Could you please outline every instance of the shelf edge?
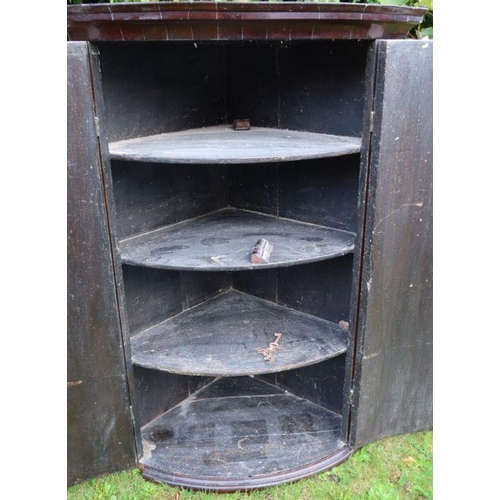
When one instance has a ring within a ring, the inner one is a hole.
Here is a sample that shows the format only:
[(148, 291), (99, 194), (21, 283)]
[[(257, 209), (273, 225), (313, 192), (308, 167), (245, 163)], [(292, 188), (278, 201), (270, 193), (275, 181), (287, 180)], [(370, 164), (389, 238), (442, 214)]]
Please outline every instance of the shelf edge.
[[(139, 333), (131, 338), (132, 349), (131, 362), (136, 366), (146, 369), (185, 376), (229, 377), (246, 376), (257, 376), (284, 372), (314, 365), (345, 354), (350, 344), (350, 332), (344, 329), (336, 323), (277, 303), (231, 288), (222, 293), (210, 298), (203, 302), (183, 311), (178, 314)], [(159, 365), (147, 362), (139, 362), (135, 357), (133, 351), (133, 344), (153, 330), (167, 324), (169, 322), (189, 313), (198, 308), (206, 305), (213, 301), (218, 300), (225, 295), (235, 293), (250, 297), (252, 300), (276, 307), (291, 311), (293, 313), (302, 315), (324, 324), (344, 337), (345, 343), (343, 347), (328, 355), (315, 358), (310, 361), (287, 365), (283, 367), (272, 369), (272, 365), (268, 364), (264, 365), (269, 367), (262, 370), (257, 370), (241, 372), (229, 371), (191, 371), (166, 368)]]
[(344, 445), (342, 448), (318, 461), (296, 469), (274, 475), (267, 475), (243, 480), (233, 479), (226, 479), (228, 480), (202, 478), (178, 474), (173, 474), (139, 463), (139, 467), (144, 478), (177, 487), (199, 490), (230, 493), (231, 492), (246, 491), (252, 489), (260, 489), (284, 483), (294, 482), (304, 478), (330, 469), (344, 462), (351, 456), (354, 451), (350, 446)]

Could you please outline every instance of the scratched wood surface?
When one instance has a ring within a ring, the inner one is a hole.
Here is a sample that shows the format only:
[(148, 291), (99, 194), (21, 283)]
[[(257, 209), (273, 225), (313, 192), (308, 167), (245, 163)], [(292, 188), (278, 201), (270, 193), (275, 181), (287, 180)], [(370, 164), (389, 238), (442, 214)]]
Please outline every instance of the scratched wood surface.
[(253, 127), (295, 130), (341, 136), (360, 137), (364, 103), (365, 87), (364, 72), (368, 42), (352, 43), (340, 40), (322, 40), (305, 43), (292, 42), (285, 45), (278, 42), (230, 43), (139, 42), (114, 44), (104, 43), (95, 44), (99, 48), (103, 77), (103, 89), (107, 105), (103, 119), (106, 123), (107, 138), (111, 142), (231, 123), (237, 118), (248, 117)]
[(350, 39), (404, 38), (412, 26), (420, 22), (426, 10), (419, 8), (384, 6), (372, 4), (363, 5), (340, 3), (336, 4), (318, 3), (268, 3), (168, 2), (151, 5), (125, 4), (68, 6), (68, 39), (73, 40), (108, 41), (185, 40), (236, 40), (281, 40)]
[(343, 320), (348, 322), (350, 311), (350, 291), (352, 279), (352, 254), (336, 258), (297, 266), (259, 271), (238, 271), (231, 274), (233, 288), (311, 315), (337, 323)]
[(432, 139), (432, 41), (383, 41), (377, 43), (378, 61), (375, 91), (375, 111), (369, 179), (369, 191), (361, 286), (358, 349), (356, 360), (354, 413), (352, 423), (352, 439), (356, 446), (391, 435), (429, 429), (432, 425)]
[(146, 369), (135, 365), (133, 370), (135, 389), (134, 414), (140, 428), (170, 409), (214, 379), (207, 377), (192, 377), (179, 375), (156, 370)]
[[(127, 264), (168, 269), (210, 271), (260, 269), (286, 266), (317, 261), (352, 253), (354, 243), (354, 234), (347, 232), (254, 213), (230, 209), (226, 209), (122, 241), (120, 245), (122, 261)], [(274, 247), (268, 264), (253, 264), (250, 257), (255, 244), (261, 237), (267, 239)]]
[(106, 123), (108, 141), (113, 142), (133, 138), (227, 123), (225, 90), (226, 86), (225, 47), (214, 44), (202, 43), (197, 44), (177, 42), (157, 42), (145, 43), (135, 42), (133, 43), (107, 43), (95, 44), (99, 48), (103, 78), (103, 89), (106, 105), (105, 113), (102, 118)]
[(73, 483), (104, 473), (129, 467), (135, 464), (136, 455), (116, 294), (111, 245), (107, 220), (98, 140), (95, 127), (93, 95), (89, 62), (89, 51), (86, 43), (69, 43), (68, 48), (68, 165), (68, 328), (67, 332), (68, 354), (68, 397), (67, 404), (68, 482)]
[[(306, 399), (327, 409), (343, 415), (344, 409), (344, 396), (343, 392), (346, 375), (346, 355), (342, 354), (319, 363), (278, 373), (259, 375), (258, 378), (272, 384), (297, 396)], [(339, 435), (345, 440), (346, 433), (344, 432)]]
[(176, 165), (170, 165), (154, 163), (140, 163), (120, 161), (112, 161), (113, 188), (116, 207), (116, 228), (118, 240), (153, 230), (224, 208), (228, 205), (227, 167), (214, 165), (184, 165), (180, 168)]
[[(158, 163), (113, 159), (113, 180), (118, 212), (110, 227), (117, 230), (124, 263), (131, 243), (172, 229), (174, 224), (234, 205), (242, 215), (246, 209), (349, 231), (350, 238), (339, 253), (326, 254), (313, 262), (295, 255), (273, 268), (214, 265), (158, 269), (144, 261), (146, 252), (124, 269), (128, 319), (134, 334), (156, 324), (167, 316), (179, 314), (162, 325), (192, 317), (192, 312), (210, 305), (213, 296), (232, 286), (273, 301), (268, 310), (282, 311), (284, 305), (316, 316), (311, 327), (298, 312), (291, 323), (311, 332), (325, 319), (335, 322), (352, 318), (357, 308), (357, 294), (349, 307), (352, 271), (363, 265), (354, 393), (343, 392), (343, 380), (351, 378), (350, 362), (343, 353), (321, 362), (263, 376), (273, 387), (251, 377), (223, 378), (181, 403), (182, 398), (210, 381), (205, 377), (178, 375), (138, 366), (133, 373), (139, 393), (133, 402), (141, 425), (165, 410), (166, 414), (144, 428), (144, 476), (185, 486), (226, 490), (273, 484), (309, 475), (348, 456), (349, 447), (342, 443), (350, 427), (352, 444), (356, 446), (391, 433), (413, 430), (429, 422), (428, 338), (417, 330), (428, 321), (428, 271), (418, 271), (428, 263), (428, 170), (406, 159), (429, 142), (420, 108), (430, 113), (423, 96), (427, 84), (417, 79), (413, 60), (427, 66), (414, 52), (383, 42), (379, 47), (373, 142), (361, 155), (372, 154), (363, 262), (352, 258), (355, 231), (365, 223), (356, 214), (363, 209), (364, 184), (358, 201), (359, 154), (307, 160), (268, 154), (250, 175), (234, 165), (198, 164)], [(230, 123), (233, 118), (249, 118), (256, 126), (355, 137), (368, 136), (364, 109), (367, 92), (364, 76), (368, 50), (375, 38), (404, 37), (409, 28), (420, 21), (424, 10), (350, 4), (267, 3), (263, 4), (166, 2), (161, 4), (69, 6), (69, 38), (93, 39), (102, 64), (105, 113), (99, 108), (104, 137), (113, 142)], [(254, 328), (265, 323), (262, 308), (248, 309), (248, 313), (227, 306), (223, 326), (234, 325), (230, 340), (240, 336), (246, 314)], [(226, 243), (222, 225), (197, 251), (206, 258)], [(150, 248), (162, 259), (175, 251), (182, 261), (193, 248), (176, 248), (169, 238)], [(285, 240), (295, 236), (318, 249), (315, 235), (284, 231), (283, 225), (278, 232)], [(193, 325), (215, 327), (214, 338), (222, 338), (224, 327), (204, 320)], [(110, 352), (90, 342), (87, 346), (107, 357)], [(261, 220), (247, 251), (261, 237)], [(351, 423), (347, 421), (350, 397), (354, 403)], [(423, 220), (427, 231), (413, 231)], [(101, 252), (99, 266), (106, 265), (106, 255)], [(173, 350), (183, 347), (178, 334)], [(311, 230), (324, 230), (318, 226), (301, 224)], [(93, 115), (84, 122), (92, 129)], [(86, 360), (91, 356), (82, 350), (80, 358)], [(419, 118), (408, 123), (408, 114)], [(404, 229), (410, 237), (400, 239)]]
[(352, 232), (357, 231), (358, 211), (357, 207), (359, 166), (359, 154), (338, 157), (291, 162), (244, 165), (180, 165), (119, 161), (112, 161), (113, 190), (116, 209), (116, 230), (118, 239), (124, 239), (228, 207), (266, 214)]
[(112, 159), (166, 163), (221, 164), (266, 163), (340, 156), (360, 152), (360, 138), (334, 136), (323, 134), (260, 127), (238, 132), (228, 125), (216, 126), (144, 137), (111, 143), (109, 146)]
[(263, 479), (293, 471), (300, 478), (300, 469), (330, 456), (344, 447), (344, 443), (339, 439), (340, 415), (278, 389), (264, 382), (246, 377), (218, 379), (141, 429), (145, 453), (141, 461), (145, 474), (154, 476), (156, 470), (162, 471), (178, 484), (188, 484), (190, 480), (197, 479), (209, 489), (224, 489), (224, 485), (239, 483), (249, 486)]
[[(268, 373), (284, 371), (316, 363), (343, 353), (348, 345), (347, 332), (336, 324), (234, 290), (230, 290), (146, 331), (132, 339), (132, 361), (139, 366), (187, 375), (212, 376), (230, 376)], [(277, 348), (270, 352), (275, 361), (266, 361), (264, 355), (259, 350), (269, 348), (270, 343), (276, 340), (275, 333), (281, 333)]]
[(165, 270), (135, 266), (123, 265), (125, 291), (127, 299), (127, 312), (130, 334), (132, 336), (209, 299), (226, 290), (231, 286), (231, 274), (223, 272), (189, 272)]
[(256, 42), (252, 43), (233, 43), (225, 45), (227, 111), (228, 123), (239, 117), (247, 117), (254, 126), (279, 128), (335, 135), (360, 137), (365, 90), (364, 72), (368, 43), (360, 41), (356, 43), (340, 40), (321, 40), (304, 43), (293, 41), (285, 44)]

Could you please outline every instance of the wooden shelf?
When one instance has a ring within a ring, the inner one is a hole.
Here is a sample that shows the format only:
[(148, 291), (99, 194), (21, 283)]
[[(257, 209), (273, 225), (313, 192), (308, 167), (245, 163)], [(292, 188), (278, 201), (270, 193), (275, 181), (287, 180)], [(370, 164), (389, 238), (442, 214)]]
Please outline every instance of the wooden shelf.
[(303, 399), (254, 378), (241, 377), (217, 379), (213, 382), (142, 428), (144, 455), (140, 462), (145, 477), (179, 486), (192, 487), (202, 485), (204, 489), (227, 490), (270, 484), (285, 480), (293, 480), (334, 465), (347, 457), (351, 450), (339, 439), (341, 427), (341, 416)]
[[(353, 252), (355, 235), (349, 232), (229, 208), (128, 239), (122, 241), (120, 245), (122, 262), (126, 264), (156, 268), (180, 270), (218, 271), (231, 271), (282, 267), (318, 261), (340, 256)], [(255, 244), (261, 238), (267, 239), (274, 247), (268, 264), (253, 264), (250, 257)]]
[[(213, 376), (233, 376), (273, 373), (310, 365), (333, 357), (346, 351), (348, 345), (347, 332), (334, 323), (278, 305), (262, 299), (233, 290), (229, 290), (158, 325), (132, 339), (132, 362), (142, 367), (186, 375)], [(275, 358), (275, 362), (267, 362), (258, 350), (268, 347), (275, 339), (274, 333), (282, 333), (278, 349), (272, 353)]]
[(166, 163), (195, 164), (231, 164), (279, 162), (340, 156), (360, 152), (361, 138), (340, 136), (267, 128), (252, 128), (246, 131), (235, 131), (230, 125), (217, 126), (163, 134), (115, 142), (109, 145), (111, 158), (121, 160)]

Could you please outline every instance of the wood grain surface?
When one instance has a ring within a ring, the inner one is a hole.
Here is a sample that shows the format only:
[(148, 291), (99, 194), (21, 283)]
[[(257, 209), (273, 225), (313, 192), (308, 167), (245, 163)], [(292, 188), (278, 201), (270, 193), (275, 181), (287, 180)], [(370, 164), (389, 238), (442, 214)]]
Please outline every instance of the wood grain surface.
[(391, 435), (428, 429), (432, 427), (432, 132), (432, 41), (382, 41), (377, 43), (378, 55), (372, 144), (362, 276), (355, 381), (355, 394), (351, 437), (356, 446)]
[(108, 41), (195, 40), (278, 40), (357, 39), (404, 38), (412, 26), (420, 22), (426, 10), (421, 8), (385, 6), (373, 4), (364, 5), (340, 3), (289, 3), (195, 2), (168, 2), (149, 5), (125, 4), (68, 6), (68, 39), (73, 40)]
[[(345, 352), (348, 344), (346, 331), (335, 324), (234, 290), (230, 290), (157, 325), (132, 339), (132, 362), (143, 367), (187, 375), (210, 376), (236, 376), (279, 372), (319, 362)], [(268, 348), (276, 339), (275, 333), (283, 334), (277, 346), (271, 353), (275, 361), (266, 361), (260, 350)]]
[[(225, 209), (210, 214), (122, 241), (120, 246), (122, 261), (127, 264), (168, 269), (208, 271), (259, 269), (288, 266), (323, 260), (352, 253), (354, 238), (352, 233), (244, 211), (231, 209)], [(255, 244), (261, 237), (266, 239), (274, 246), (270, 262), (266, 264), (255, 264), (251, 262), (251, 254)]]
[(331, 456), (346, 446), (339, 438), (340, 415), (278, 389), (262, 381), (245, 377), (234, 379), (218, 379), (141, 429), (146, 452), (140, 463), (147, 476), (161, 470), (178, 484), (189, 484), (190, 480), (199, 480), (209, 489), (224, 489), (238, 484), (250, 486), (265, 480), (272, 482), (274, 477), (289, 472), (300, 478), (300, 470)]
[(340, 156), (360, 152), (361, 139), (354, 137), (335, 136), (288, 130), (254, 127), (249, 130), (237, 131), (228, 125), (215, 126), (144, 137), (111, 143), (109, 147), (112, 159), (166, 163), (222, 164), (265, 163)]
[(124, 469), (135, 464), (136, 454), (116, 292), (112, 253), (103, 187), (100, 153), (96, 127), (88, 47), (86, 43), (69, 43), (67, 67), (68, 73), (68, 189), (68, 330), (67, 334), (68, 350), (68, 397), (67, 404), (68, 482), (73, 483), (107, 472)]

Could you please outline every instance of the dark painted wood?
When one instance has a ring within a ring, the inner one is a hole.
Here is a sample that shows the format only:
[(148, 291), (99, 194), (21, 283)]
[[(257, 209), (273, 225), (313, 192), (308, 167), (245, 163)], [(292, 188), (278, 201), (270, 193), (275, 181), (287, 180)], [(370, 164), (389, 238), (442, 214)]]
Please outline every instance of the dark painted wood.
[(129, 266), (123, 266), (123, 271), (126, 301), (128, 322), (131, 336), (136, 334), (179, 313), (183, 310), (183, 304), (181, 290), (181, 277), (179, 272)]
[[(210, 271), (260, 269), (288, 266), (317, 261), (352, 253), (353, 249), (354, 234), (347, 232), (254, 213), (231, 209), (226, 209), (122, 241), (120, 245), (122, 260), (126, 264), (167, 269)], [(253, 247), (260, 238), (266, 238), (274, 247), (271, 259), (268, 264), (253, 264), (250, 258)]]
[(350, 303), (353, 268), (353, 261), (352, 256), (345, 256), (334, 259), (330, 259), (319, 262), (286, 268), (263, 270), (259, 272), (249, 271), (236, 272), (232, 274), (232, 284), (235, 289), (275, 302), (282, 305), (332, 322), (349, 321), (350, 317)]
[(112, 254), (103, 188), (99, 142), (96, 129), (88, 45), (84, 43), (69, 43), (67, 67), (68, 73), (68, 259), (68, 399), (67, 403), (68, 419), (68, 482), (73, 483), (99, 474), (132, 466), (136, 461), (136, 455), (117, 300)]
[(410, 29), (421, 21), (426, 10), (419, 8), (384, 6), (372, 4), (366, 5), (339, 3), (335, 4), (321, 3), (271, 3), (167, 2), (149, 5), (125, 4), (68, 6), (68, 39), (73, 40), (107, 41), (198, 40), (280, 40), (353, 39), (404, 38)]
[(308, 44), (302, 43), (293, 43), (279, 52), (280, 118), (280, 126), (285, 128), (345, 136), (355, 136), (360, 138), (365, 90), (365, 81), (364, 74), (366, 62), (367, 44), (362, 42), (354, 44), (336, 40), (334, 41)]
[[(250, 387), (246, 379), (242, 378), (242, 389), (239, 396), (234, 396), (232, 390), (228, 399), (219, 391), (218, 397), (204, 397), (205, 391), (220, 383), (225, 384), (224, 379), (216, 379), (213, 383), (150, 423), (142, 429), (145, 450), (150, 450), (140, 461), (146, 474), (155, 478), (155, 471), (161, 471), (171, 477), (176, 475), (176, 484), (190, 485), (190, 480), (203, 481), (204, 489), (246, 488), (266, 481), (273, 482), (273, 476), (289, 473), (300, 477), (301, 470), (340, 451), (346, 445), (338, 438), (341, 416), (324, 409), (305, 400), (283, 392), (276, 394), (276, 388), (255, 379)], [(250, 388), (250, 396), (245, 394)]]
[(224, 377), (217, 379), (215, 384), (211, 384), (204, 388), (202, 397), (205, 399), (213, 398), (246, 397), (267, 395), (282, 394), (283, 390), (268, 384), (264, 385), (257, 379), (253, 377)]
[(343, 230), (353, 232), (357, 231), (357, 220), (358, 216), (357, 205), (359, 183), (359, 154), (343, 157), (319, 160), (312, 162), (299, 162), (280, 165), (278, 169), (278, 214), (282, 217)]
[(232, 278), (230, 273), (222, 272), (180, 272), (181, 278), (181, 286), (183, 305), (183, 309), (187, 309), (195, 306), (227, 290), (232, 286)]
[(371, 44), (368, 51), (365, 75), (365, 90), (362, 135), (362, 147), (360, 156), (358, 197), (358, 201), (356, 210), (357, 220), (355, 247), (353, 255), (353, 269), (350, 299), (349, 329), (351, 333), (349, 346), (346, 356), (346, 373), (344, 385), (344, 400), (342, 413), (343, 417), (342, 424), (342, 436), (350, 436), (350, 417), (352, 411), (356, 411), (351, 404), (354, 374), (354, 359), (358, 340), (356, 336), (358, 319), (359, 293), (361, 274), (361, 264), (363, 256), (363, 245), (365, 229), (365, 221), (367, 205), (368, 175), (370, 162), (371, 146), (372, 113), (374, 101), (374, 91), (376, 71), (376, 57), (377, 53), (375, 44)]
[(229, 195), (229, 203), (232, 207), (249, 210), (353, 232), (358, 229), (359, 159), (359, 155), (348, 155), (342, 157), (293, 162), (284, 162), (277, 165), (270, 164), (241, 166), (240, 168), (228, 167)]
[(359, 152), (361, 140), (354, 137), (343, 137), (286, 130), (253, 127), (245, 131), (235, 131), (231, 125), (214, 126), (132, 139), (111, 143), (110, 150), (111, 158), (120, 160), (183, 164), (217, 164), (266, 163), (340, 156)]
[(354, 412), (351, 428), (351, 441), (358, 446), (383, 437), (406, 432), (424, 430), (432, 426), (432, 128), (432, 41), (385, 41), (377, 43), (378, 57), (368, 207), (364, 251), (356, 360)]
[(133, 371), (135, 380), (136, 390), (135, 411), (138, 416), (139, 422), (138, 422), (141, 427), (170, 409), (214, 379), (203, 377), (187, 377), (169, 373), (146, 369), (136, 366)]
[[(115, 287), (116, 288), (125, 363), (130, 400), (133, 407), (135, 398), (135, 384), (131, 360), (130, 337), (124, 290), (122, 266), (119, 255), (115, 203), (113, 192), (113, 185), (111, 173), (106, 123), (103, 119), (106, 107), (103, 92), (102, 76), (99, 50), (93, 43), (89, 47), (92, 78), (92, 87), (94, 99), (95, 111), (98, 118), (97, 125), (99, 136), (104, 192), (105, 196), (113, 263), (114, 267)], [(132, 409), (137, 456), (142, 455), (141, 443), (137, 438), (140, 434), (140, 427)]]
[(228, 44), (226, 48), (227, 108), (229, 122), (237, 116), (247, 116), (254, 126), (307, 131), (324, 134), (360, 137), (364, 99), (364, 73), (368, 44), (331, 40), (327, 41), (310, 41), (306, 44), (292, 41), (285, 44), (277, 43)]
[(270, 487), (299, 480), (330, 469), (341, 464), (349, 458), (354, 450), (349, 446), (344, 444), (333, 453), (325, 458), (302, 467), (298, 469), (294, 469), (281, 473), (279, 472), (272, 475), (255, 477), (250, 480), (237, 480), (228, 479), (217, 481), (210, 481), (207, 485), (207, 480), (178, 474), (171, 474), (148, 466), (142, 467), (142, 471), (143, 477), (149, 480), (168, 484), (173, 486), (198, 490), (204, 490), (215, 491), (220, 493), (243, 492)]
[[(296, 396), (306, 399), (327, 409), (333, 411), (342, 415), (344, 399), (343, 388), (346, 371), (345, 368), (345, 355), (341, 355), (310, 366), (275, 374), (265, 375), (261, 375), (257, 377), (290, 392)], [(341, 439), (346, 439), (346, 433), (340, 433)]]
[(268, 270), (262, 270), (258, 272), (250, 271), (240, 271), (231, 273), (232, 279), (232, 286), (237, 290), (277, 303), (277, 289), (278, 283), (277, 278), (278, 276), (277, 269), (270, 269)]
[(282, 305), (337, 323), (343, 320), (349, 320), (350, 304), (350, 294), (352, 279), (352, 254), (339, 258), (292, 268), (278, 270), (277, 301)]
[(353, 232), (356, 230), (357, 214), (356, 206), (359, 156), (349, 155), (344, 157), (274, 164), (230, 166), (186, 165), (182, 166), (114, 161), (112, 165), (114, 196), (116, 207), (116, 230), (120, 239), (127, 238), (217, 210), (227, 206), (274, 215)]
[(279, 204), (278, 193), (278, 172), (279, 164), (266, 164), (244, 165), (240, 167), (229, 167), (227, 172), (228, 178), (229, 194), (228, 192), (229, 205), (235, 208), (257, 212), (270, 215), (279, 216), (278, 209)]
[(166, 320), (227, 290), (231, 285), (232, 281), (230, 273), (218, 272), (183, 272), (124, 265), (123, 272), (124, 292), (126, 296), (126, 315), (129, 334), (133, 336)]
[[(132, 359), (135, 365), (186, 375), (213, 376), (233, 376), (268, 373), (288, 370), (315, 363), (344, 353), (347, 347), (347, 332), (335, 324), (234, 290), (231, 290), (186, 311), (132, 339)], [(260, 350), (268, 348), (270, 343), (275, 341), (275, 333), (282, 333), (278, 348), (273, 352), (274, 362), (266, 361)]]
[(226, 84), (224, 47), (206, 44), (166, 43), (137, 43), (99, 44), (100, 55), (103, 77), (103, 88), (106, 105), (104, 120), (106, 124), (108, 141), (115, 141), (193, 128), (203, 127), (227, 123), (225, 90)]
[[(416, 431), (429, 414), (423, 401), (429, 399), (429, 385), (423, 372), (428, 369), (428, 338), (413, 329), (430, 310), (424, 282), (430, 275), (413, 271), (429, 257), (424, 233), (409, 229), (419, 223), (428, 228), (424, 189), (430, 175), (422, 166), (407, 161), (417, 144), (426, 144), (422, 108), (422, 81), (414, 77), (413, 52), (428, 50), (416, 45), (406, 52), (396, 44), (379, 44), (380, 60), (375, 72), (371, 43), (331, 40), (332, 25), (317, 23), (318, 13), (305, 4), (290, 8), (267, 3), (260, 20), (240, 17), (239, 8), (254, 16), (256, 5), (220, 4), (224, 21), (193, 20), (197, 15), (214, 14), (215, 4), (175, 4), (150, 6), (97, 6), (107, 15), (113, 10), (114, 22), (83, 27), (106, 34), (100, 40), (127, 38), (135, 43), (99, 43), (94, 49), (94, 73), (103, 65), (103, 93), (94, 74), (93, 88), (101, 136), (102, 184), (106, 192), (110, 258), (127, 249), (127, 245), (194, 222), (192, 217), (211, 215), (229, 205), (250, 216), (248, 210), (268, 215), (250, 215), (287, 224), (286, 218), (349, 231), (349, 255), (284, 267), (260, 265), (244, 268), (221, 265), (219, 249), (228, 233), (222, 226), (209, 236), (202, 230), (206, 257), (217, 257), (210, 272), (199, 272), (200, 267), (171, 267), (184, 271), (155, 269), (142, 260), (124, 266), (125, 288), (121, 279), (121, 258), (114, 259), (115, 298), (119, 305), (124, 356), (129, 362), (128, 333), (160, 328), (216, 301), (230, 286), (270, 301), (273, 312), (287, 307), (328, 320), (353, 344), (348, 353), (311, 365), (270, 375), (258, 375), (275, 384), (270, 390), (276, 396), (277, 387), (290, 391), (286, 397), (301, 398), (342, 415), (335, 427), (335, 438), (356, 446), (394, 432)], [(361, 154), (286, 162), (234, 165), (166, 164), (113, 160), (111, 173), (107, 142), (230, 123), (236, 118), (249, 118), (253, 127), (248, 133), (263, 127), (363, 137)], [(263, 474), (248, 478), (235, 453), (223, 443), (222, 450), (202, 448), (199, 462), (188, 456), (198, 436), (210, 440), (210, 432), (198, 429), (190, 435), (177, 417), (182, 447), (180, 465), (188, 471), (171, 470), (171, 457), (160, 441), (170, 435), (162, 430), (155, 436), (160, 445), (146, 441), (145, 459), (162, 457), (166, 462), (143, 465), (145, 477), (177, 485), (225, 491), (261, 487), (306, 476), (332, 466), (349, 455), (350, 447), (343, 444), (311, 463), (301, 463), (301, 453), (288, 455), (289, 469), (273, 469), (272, 460), (262, 460)], [(183, 376), (139, 367), (134, 370), (136, 423), (144, 424), (164, 411), (167, 419), (178, 410), (172, 408), (210, 380), (205, 377)], [(234, 401), (260, 398), (253, 378), (238, 378), (207, 386), (202, 407), (222, 409), (218, 417), (210, 412), (199, 419), (225, 426)], [(221, 340), (217, 355), (223, 355), (229, 342), (232, 348), (246, 320), (241, 308), (230, 306), (224, 314), (224, 325), (235, 324), (234, 333)], [(232, 40), (240, 36), (242, 24), (251, 43), (172, 42), (190, 35), (208, 40)], [(237, 469), (231, 478), (207, 479), (203, 467)], [(178, 248), (167, 233), (160, 253), (176, 252), (184, 260), (191, 248)], [(334, 29), (356, 38), (368, 27), (349, 23)], [(373, 77), (377, 74), (373, 142), (369, 135)], [(144, 17), (168, 12), (188, 17), (149, 23)], [(256, 230), (248, 242), (248, 259), (257, 240), (264, 237), (276, 248), (273, 238)], [(148, 36), (171, 35), (167, 42), (143, 42)], [(358, 338), (337, 326), (340, 321), (349, 321)], [(187, 346), (186, 359), (198, 368), (200, 363)], [(325, 40), (295, 43), (308, 33)], [(274, 339), (275, 327), (259, 346), (265, 349)], [(287, 336), (285, 331), (275, 355), (279, 361)], [(314, 235), (300, 235), (313, 247), (319, 247)], [(175, 353), (186, 336), (181, 333), (169, 353)], [(345, 6), (350, 16), (359, 14), (360, 5)], [(261, 313), (255, 313), (252, 327), (263, 323)], [(423, 358), (418, 369), (408, 351)], [(280, 27), (267, 17), (281, 13)], [(287, 28), (292, 41), (280, 44)], [(417, 120), (408, 124), (408, 107)], [(332, 13), (328, 5), (312, 8)], [(125, 12), (131, 22), (117, 20)], [(273, 42), (263, 41), (264, 17), (267, 38)], [(235, 363), (245, 374), (240, 357)], [(216, 334), (226, 331), (213, 324)], [(218, 452), (227, 453), (220, 464)], [(370, 182), (366, 200), (366, 175)], [(323, 229), (303, 223), (303, 228)], [(400, 414), (401, 423), (389, 410)], [(114, 250), (116, 236), (122, 241)], [(357, 287), (360, 268), (364, 273)], [(262, 453), (262, 446), (249, 452)], [(139, 342), (148, 332), (134, 338)]]
[(161, 165), (149, 163), (136, 163), (114, 161), (112, 165), (114, 195), (116, 207), (118, 237), (122, 239), (208, 213), (227, 206), (227, 179), (225, 166), (184, 165), (180, 168), (173, 165)]
[(261, 127), (279, 128), (280, 89), (278, 83), (278, 74), (279, 44), (273, 43), (254, 42), (250, 44), (246, 43), (232, 43), (226, 45), (226, 87), (228, 122), (243, 116), (249, 119), (253, 127)]
[(156, 325), (183, 311), (209, 299), (228, 289), (232, 283), (229, 273), (190, 273), (124, 265), (123, 268), (129, 329), (132, 336)]
[(244, 116), (250, 119), (253, 128), (258, 127), (297, 130), (333, 135), (360, 137), (364, 95), (364, 70), (368, 44), (329, 40), (304, 44), (292, 42), (285, 45), (277, 42), (244, 44), (199, 42), (195, 44), (174, 42), (150, 43), (99, 44), (103, 71), (104, 94), (107, 102), (106, 121), (109, 141), (116, 141), (231, 123), (234, 119)]

